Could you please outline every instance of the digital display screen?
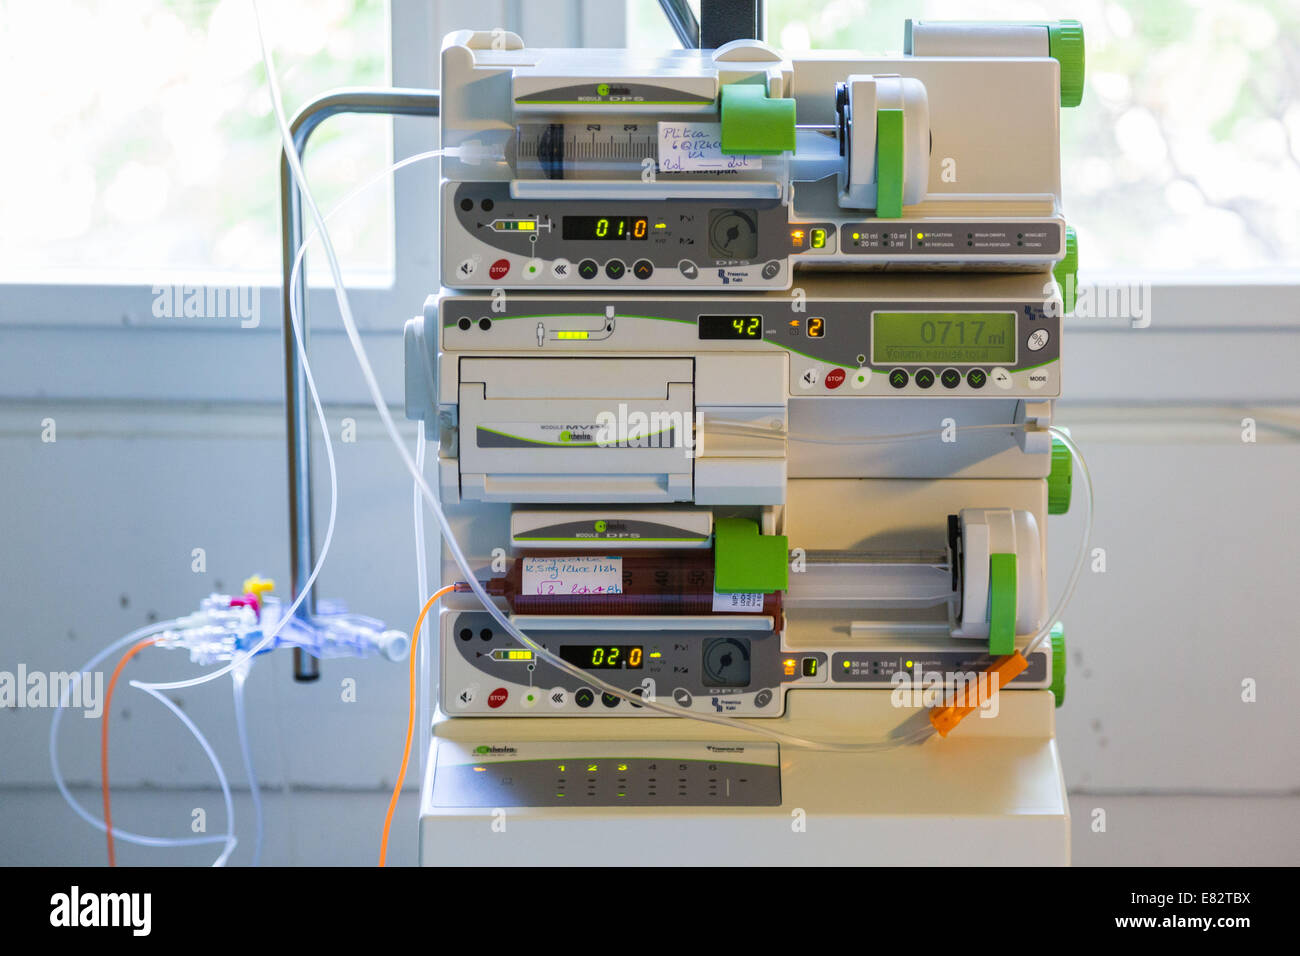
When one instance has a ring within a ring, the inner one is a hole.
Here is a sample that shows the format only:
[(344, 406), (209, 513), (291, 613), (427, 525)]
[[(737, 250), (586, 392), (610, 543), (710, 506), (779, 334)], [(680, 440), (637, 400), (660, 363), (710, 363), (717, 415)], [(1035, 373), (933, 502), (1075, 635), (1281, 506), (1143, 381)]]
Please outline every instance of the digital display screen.
[(698, 319), (699, 339), (704, 340), (761, 340), (763, 336), (763, 317), (754, 315), (700, 315)]
[(583, 669), (594, 670), (627, 669), (641, 669), (643, 665), (643, 647), (638, 645), (562, 645), (559, 649), (559, 656), (566, 662)]
[(561, 226), (562, 238), (566, 240), (645, 240), (648, 235), (648, 219), (643, 216), (563, 216)]
[(1016, 315), (1012, 312), (874, 312), (872, 318), (872, 363), (880, 365), (916, 364), (921, 365), (946, 365), (1013, 364), (1016, 358)]

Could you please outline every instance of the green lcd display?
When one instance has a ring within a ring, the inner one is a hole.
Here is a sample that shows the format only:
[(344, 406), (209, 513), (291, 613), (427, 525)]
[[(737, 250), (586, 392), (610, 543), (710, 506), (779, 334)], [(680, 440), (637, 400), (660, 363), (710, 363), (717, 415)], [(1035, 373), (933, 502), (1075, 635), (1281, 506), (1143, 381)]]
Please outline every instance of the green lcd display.
[(1014, 363), (1016, 356), (1016, 315), (1012, 312), (875, 312), (872, 316), (872, 363), (879, 365), (1008, 365)]
[(739, 340), (763, 338), (763, 316), (749, 315), (699, 315), (698, 320), (698, 335), (701, 340)]

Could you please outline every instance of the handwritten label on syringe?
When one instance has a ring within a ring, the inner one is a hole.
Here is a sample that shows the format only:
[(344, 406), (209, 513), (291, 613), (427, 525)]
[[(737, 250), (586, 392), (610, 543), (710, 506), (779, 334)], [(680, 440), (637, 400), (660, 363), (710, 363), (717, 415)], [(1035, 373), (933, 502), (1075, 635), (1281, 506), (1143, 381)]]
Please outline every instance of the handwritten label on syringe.
[(721, 124), (694, 122), (658, 122), (658, 158), (660, 172), (733, 171), (762, 169), (762, 157), (750, 155), (726, 155), (721, 150)]
[(526, 557), (522, 559), (522, 572), (521, 593), (531, 595), (622, 594), (622, 557), (556, 557)]

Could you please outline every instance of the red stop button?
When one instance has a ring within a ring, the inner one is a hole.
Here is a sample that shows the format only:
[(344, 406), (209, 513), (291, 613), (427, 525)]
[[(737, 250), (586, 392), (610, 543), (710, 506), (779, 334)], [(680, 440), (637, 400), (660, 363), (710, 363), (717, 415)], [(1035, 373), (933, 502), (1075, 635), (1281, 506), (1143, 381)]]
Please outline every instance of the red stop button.
[(501, 258), (492, 263), (489, 269), (489, 275), (491, 279), (496, 280), (505, 277), (509, 270), (510, 266), (508, 259)]
[(842, 368), (834, 368), (827, 373), (824, 380), (826, 388), (831, 389), (837, 388), (843, 384), (847, 377), (846, 371)]
[(488, 705), (492, 708), (498, 708), (504, 705), (508, 698), (508, 691), (505, 687), (500, 687), (491, 692), (488, 698)]

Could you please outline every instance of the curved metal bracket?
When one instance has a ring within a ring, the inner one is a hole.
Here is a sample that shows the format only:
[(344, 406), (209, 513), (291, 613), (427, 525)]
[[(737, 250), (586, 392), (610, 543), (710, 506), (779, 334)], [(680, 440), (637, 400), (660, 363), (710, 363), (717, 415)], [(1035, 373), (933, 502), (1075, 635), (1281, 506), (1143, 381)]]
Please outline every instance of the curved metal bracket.
[[(316, 556), (312, 517), (311, 434), (306, 379), (299, 357), (290, 312), (291, 301), (299, 314), (304, 353), (310, 343), (305, 275), (300, 289), (290, 288), (292, 267), (304, 240), (300, 194), (294, 186), (287, 156), (282, 153), (281, 162), (282, 265), (282, 294), (289, 495), (289, 535), (292, 600), (310, 575)], [(340, 114), (376, 114), (435, 117), (440, 115), (440, 93), (436, 91), (395, 88), (354, 88), (331, 91), (306, 104), (294, 117), (290, 126), (295, 150), (301, 158), (311, 136), (324, 120)], [(319, 662), (296, 647), (294, 654), (294, 678), (302, 682), (319, 678)], [(299, 617), (310, 618), (315, 614), (315, 596), (309, 593), (298, 608)]]

